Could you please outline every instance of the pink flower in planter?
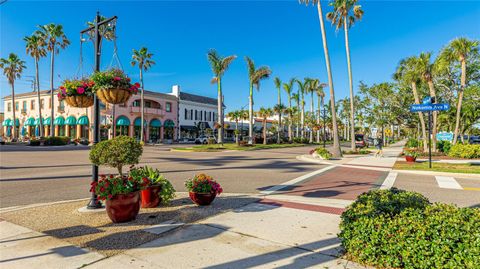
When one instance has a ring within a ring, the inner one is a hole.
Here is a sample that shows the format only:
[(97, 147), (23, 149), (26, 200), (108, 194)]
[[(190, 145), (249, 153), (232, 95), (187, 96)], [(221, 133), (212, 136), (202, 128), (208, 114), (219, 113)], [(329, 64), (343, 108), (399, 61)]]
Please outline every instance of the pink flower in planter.
[(119, 77), (114, 77), (114, 81), (120, 81), (122, 79)]
[(77, 93), (79, 94), (83, 94), (85, 91), (86, 90), (82, 87), (78, 87), (77, 89)]

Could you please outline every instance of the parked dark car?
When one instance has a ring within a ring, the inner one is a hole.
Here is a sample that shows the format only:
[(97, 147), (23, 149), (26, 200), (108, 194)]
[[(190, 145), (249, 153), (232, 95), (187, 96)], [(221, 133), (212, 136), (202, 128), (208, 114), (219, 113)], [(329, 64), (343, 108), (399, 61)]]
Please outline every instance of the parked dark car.
[(469, 144), (480, 144), (480, 136), (471, 136), (469, 139)]
[(368, 144), (365, 140), (365, 138), (364, 134), (355, 134), (355, 144), (357, 148), (363, 148), (368, 146)]

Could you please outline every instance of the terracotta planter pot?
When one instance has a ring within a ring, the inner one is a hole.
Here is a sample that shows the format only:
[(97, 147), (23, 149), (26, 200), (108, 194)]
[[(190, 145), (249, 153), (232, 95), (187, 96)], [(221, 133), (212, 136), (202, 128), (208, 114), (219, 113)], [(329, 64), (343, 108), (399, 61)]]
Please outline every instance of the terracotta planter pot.
[(118, 104), (124, 103), (129, 100), (132, 94), (128, 89), (114, 88), (113, 89), (109, 89), (99, 90), (96, 92), (97, 96), (103, 103)]
[(69, 106), (82, 108), (91, 107), (94, 103), (94, 97), (92, 96), (88, 96), (82, 95), (80, 96), (67, 96), (65, 99), (65, 101)]
[(140, 207), (140, 195), (138, 191), (129, 194), (117, 195), (112, 198), (113, 199), (106, 200), (106, 210), (108, 215), (111, 220), (115, 223), (127, 222), (135, 219), (138, 214)]
[(416, 161), (416, 157), (410, 156), (405, 156), (406, 161), (409, 162), (415, 162)]
[(161, 186), (152, 186), (140, 192), (141, 198), (141, 207), (144, 208), (154, 208), (158, 206), (160, 204), (161, 200), (159, 196), (159, 193), (161, 189)]
[(189, 195), (192, 201), (198, 205), (203, 206), (209, 205), (212, 203), (216, 196), (216, 193), (201, 193), (189, 192)]

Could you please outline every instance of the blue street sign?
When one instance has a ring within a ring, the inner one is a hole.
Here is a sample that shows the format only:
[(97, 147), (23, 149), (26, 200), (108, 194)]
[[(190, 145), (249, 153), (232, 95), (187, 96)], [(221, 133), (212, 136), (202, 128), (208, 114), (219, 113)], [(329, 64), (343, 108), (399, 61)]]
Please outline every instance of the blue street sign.
[(443, 103), (445, 104), (414, 104), (410, 106), (410, 112), (419, 112), (438, 111), (450, 110), (450, 105), (447, 103)]
[(438, 141), (451, 141), (449, 142), (453, 141), (453, 138), (454, 134), (451, 132), (441, 132), (437, 133), (436, 137)]

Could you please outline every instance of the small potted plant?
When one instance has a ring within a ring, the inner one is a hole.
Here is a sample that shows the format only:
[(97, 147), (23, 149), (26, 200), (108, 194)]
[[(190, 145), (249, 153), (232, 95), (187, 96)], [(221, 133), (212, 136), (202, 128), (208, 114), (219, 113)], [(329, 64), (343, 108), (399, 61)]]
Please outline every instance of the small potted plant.
[(404, 153), (406, 161), (409, 162), (415, 162), (417, 157), (418, 157), (418, 152), (414, 150), (406, 150)]
[(175, 197), (175, 190), (170, 182), (162, 175), (158, 169), (154, 169), (150, 167), (146, 166), (144, 167), (132, 168), (130, 171), (130, 176), (139, 181), (146, 183), (146, 188), (140, 191), (141, 199), (141, 204), (142, 208), (152, 208), (157, 207), (160, 203), (167, 204)]
[(126, 76), (124, 72), (118, 69), (112, 69), (107, 71), (101, 72), (95, 72), (91, 78), (94, 83), (93, 87), (93, 91), (97, 94), (97, 96), (103, 103), (118, 104), (124, 103), (129, 100), (132, 94), (137, 94), (139, 89), (140, 85), (139, 83), (131, 84), (131, 80)]
[(93, 81), (84, 78), (84, 79), (65, 80), (62, 85), (59, 89), (57, 96), (59, 100), (64, 100), (69, 106), (83, 108), (89, 107), (93, 105), (94, 101), (94, 94), (92, 90), (94, 83)]
[(189, 179), (185, 182), (185, 186), (189, 192), (189, 195), (192, 201), (198, 205), (202, 206), (209, 205), (212, 203), (216, 196), (222, 194), (223, 190), (219, 183), (218, 183), (211, 177), (207, 175), (202, 173), (203, 174), (195, 175), (193, 178)]
[(90, 191), (98, 195), (99, 200), (106, 200), (106, 210), (109, 217), (114, 223), (118, 223), (127, 222), (135, 219), (138, 214), (140, 207), (140, 198), (139, 191), (148, 185), (148, 181), (146, 180), (142, 182), (137, 180), (132, 177), (128, 177), (121, 175), (101, 175), (98, 182), (92, 182)]

